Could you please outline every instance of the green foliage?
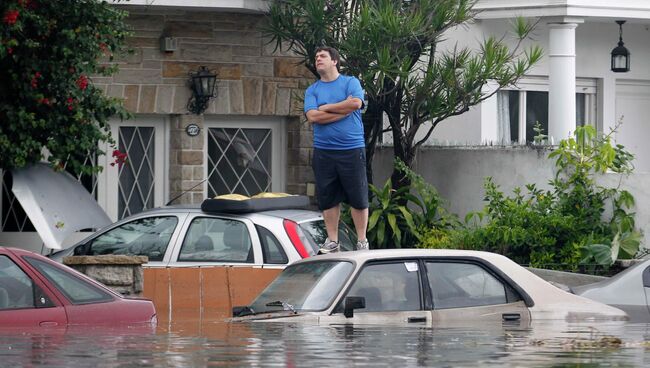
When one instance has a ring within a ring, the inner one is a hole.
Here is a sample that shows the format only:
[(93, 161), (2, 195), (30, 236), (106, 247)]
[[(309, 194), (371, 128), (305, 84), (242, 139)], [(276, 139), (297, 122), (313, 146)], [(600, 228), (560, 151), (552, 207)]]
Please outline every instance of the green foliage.
[(538, 120), (533, 126), (533, 130), (535, 133), (534, 138), (533, 136), (533, 141), (535, 145), (540, 145), (545, 143), (548, 137), (544, 132), (544, 130)]
[[(342, 55), (344, 73), (359, 77), (368, 96), (367, 112), (363, 116), (369, 174), (376, 142), (383, 129), (383, 116), (387, 116), (393, 136), (395, 156), (411, 168), (418, 147), (428, 139), (436, 126), (447, 118), (461, 114), (494, 94), (498, 88), (512, 85), (540, 60), (543, 50), (533, 46), (523, 51), (523, 42), (533, 30), (533, 25), (520, 18), (513, 23), (515, 47), (506, 46), (507, 40), (489, 37), (474, 48), (460, 47), (442, 51), (437, 46), (448, 30), (470, 23), (476, 14), (473, 8), (477, 0), (280, 0), (273, 2), (270, 8), (266, 32), (277, 49), (288, 49), (302, 57), (305, 65), (317, 76), (314, 65), (315, 48), (324, 44), (337, 48)], [(397, 178), (401, 175), (395, 167), (392, 183), (396, 189), (410, 184)], [(494, 83), (497, 88), (488, 90), (481, 88), (489, 82)]]
[(126, 13), (107, 3), (93, 0), (62, 0), (54, 1), (32, 0), (5, 0), (0, 3), (0, 100), (0, 167), (7, 169), (18, 168), (40, 161), (45, 148), (48, 160), (56, 167), (65, 167), (77, 173), (89, 173), (100, 169), (83, 163), (88, 153), (101, 153), (97, 148), (99, 140), (112, 142), (107, 124), (108, 118), (117, 115), (125, 119), (128, 115), (119, 100), (108, 97), (92, 83), (93, 76), (109, 76), (116, 71), (116, 66), (102, 62), (111, 60), (113, 55), (124, 51), (123, 42), (129, 33), (124, 22)]
[[(553, 267), (557, 265), (570, 265), (574, 269), (587, 264), (610, 265), (617, 259), (633, 258), (639, 249), (641, 234), (635, 228), (634, 213), (630, 212), (634, 205), (634, 198), (629, 192), (616, 188), (606, 188), (596, 185), (594, 176), (609, 171), (624, 174), (632, 172), (632, 155), (619, 145), (611, 145), (611, 134), (599, 138), (592, 126), (576, 128), (575, 137), (563, 141), (548, 157), (555, 160), (556, 175), (549, 183), (552, 189), (540, 191), (535, 184), (526, 184), (526, 194), (519, 188), (515, 189), (512, 196), (505, 196), (491, 178), (486, 178), (484, 186), (486, 205), (482, 212), (469, 214), (465, 222), (476, 220), (465, 228), (443, 232), (429, 231), (420, 244), (422, 247), (443, 248), (480, 249), (505, 254), (519, 263), (540, 267)], [(606, 206), (611, 206), (611, 215), (606, 212)]]
[(396, 159), (395, 165), (402, 174), (409, 177), (412, 182), (411, 188), (405, 187), (396, 190), (392, 188), (392, 184), (389, 178), (381, 189), (370, 184), (370, 189), (373, 195), (369, 208), (368, 239), (374, 248), (392, 248), (411, 247), (422, 239), (422, 233), (430, 229), (442, 229), (456, 226), (459, 222), (455, 217), (447, 213), (443, 206), (443, 202), (437, 191), (420, 176), (412, 171), (402, 162)]

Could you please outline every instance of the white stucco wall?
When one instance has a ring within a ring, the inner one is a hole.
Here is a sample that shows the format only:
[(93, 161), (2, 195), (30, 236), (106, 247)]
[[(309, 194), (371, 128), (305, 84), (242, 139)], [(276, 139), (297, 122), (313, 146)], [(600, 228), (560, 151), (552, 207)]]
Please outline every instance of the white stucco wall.
[[(485, 177), (491, 176), (505, 194), (510, 196), (514, 187), (522, 187), (526, 184), (535, 183), (540, 190), (549, 188), (548, 182), (554, 175), (553, 161), (547, 159), (547, 155), (550, 151), (546, 149), (532, 149), (524, 146), (510, 148), (494, 147), (425, 147), (418, 152), (415, 169), (427, 182), (432, 184), (448, 203), (448, 209), (462, 218), (469, 212), (481, 210), (485, 204), (483, 200), (484, 196), (483, 182)], [(646, 188), (650, 188), (650, 174), (641, 173), (625, 177), (613, 174), (608, 174), (599, 179), (599, 183), (611, 187), (617, 186), (620, 180), (621, 187), (630, 191), (636, 200), (636, 224), (644, 232), (646, 248), (650, 245), (650, 209), (647, 205), (650, 201), (650, 194)], [(376, 153), (373, 165), (374, 185), (382, 185), (391, 174), (393, 156), (391, 147), (382, 147)]]

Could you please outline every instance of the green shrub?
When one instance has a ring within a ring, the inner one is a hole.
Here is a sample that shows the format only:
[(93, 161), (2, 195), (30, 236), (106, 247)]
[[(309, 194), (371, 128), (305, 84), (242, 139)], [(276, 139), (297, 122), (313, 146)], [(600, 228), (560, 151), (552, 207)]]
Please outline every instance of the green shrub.
[[(594, 175), (608, 171), (624, 174), (632, 172), (632, 155), (619, 145), (613, 146), (610, 139), (611, 134), (599, 137), (592, 126), (576, 128), (576, 137), (561, 142), (558, 148), (549, 155), (549, 159), (555, 159), (556, 172), (554, 178), (550, 181), (551, 189), (543, 191), (537, 188), (535, 184), (526, 184), (526, 194), (519, 188), (514, 189), (512, 196), (505, 196), (491, 178), (486, 178), (484, 185), (486, 205), (482, 211), (467, 215), (465, 228), (427, 231), (420, 242), (420, 247), (437, 248), (479, 249), (505, 254), (517, 262), (537, 267), (570, 269), (575, 270), (589, 264), (610, 265), (617, 259), (633, 257), (638, 251), (641, 238), (640, 232), (635, 229), (634, 213), (630, 211), (634, 204), (634, 198), (630, 193), (619, 188), (604, 188), (595, 184)], [(607, 205), (612, 207), (611, 216), (604, 216)]]
[[(432, 185), (425, 182), (423, 178), (411, 170), (397, 158), (394, 166), (410, 180), (412, 186), (394, 190), (390, 179), (381, 187), (369, 186), (371, 193), (371, 199), (369, 205), (369, 219), (367, 236), (372, 248), (392, 248), (413, 247), (423, 238), (423, 232), (433, 229), (444, 229), (456, 227), (461, 224), (456, 216), (448, 213), (443, 206), (443, 200)], [(354, 226), (347, 210), (343, 210), (342, 220), (352, 226)]]

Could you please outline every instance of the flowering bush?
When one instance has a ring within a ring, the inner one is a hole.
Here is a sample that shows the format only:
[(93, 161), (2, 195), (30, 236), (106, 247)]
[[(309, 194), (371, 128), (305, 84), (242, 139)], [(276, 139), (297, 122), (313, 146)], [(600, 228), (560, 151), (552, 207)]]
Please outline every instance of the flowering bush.
[(77, 173), (90, 173), (100, 169), (83, 163), (88, 153), (100, 153), (97, 142), (106, 141), (113, 143), (107, 122), (112, 116), (129, 117), (120, 100), (108, 97), (92, 83), (93, 76), (110, 76), (117, 70), (115, 65), (109, 63), (114, 54), (125, 52), (124, 40), (130, 34), (124, 21), (127, 13), (105, 2), (93, 0), (2, 0), (0, 7), (0, 168), (9, 169), (22, 167), (41, 160), (45, 151), (48, 160), (56, 167), (66, 167)]

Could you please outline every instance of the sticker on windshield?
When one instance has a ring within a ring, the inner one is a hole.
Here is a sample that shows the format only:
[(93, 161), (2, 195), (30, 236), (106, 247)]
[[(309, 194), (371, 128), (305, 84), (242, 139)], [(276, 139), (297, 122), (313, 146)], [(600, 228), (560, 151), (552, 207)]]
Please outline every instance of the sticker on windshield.
[(418, 263), (416, 262), (405, 262), (404, 265), (405, 265), (408, 272), (417, 272), (418, 270)]

